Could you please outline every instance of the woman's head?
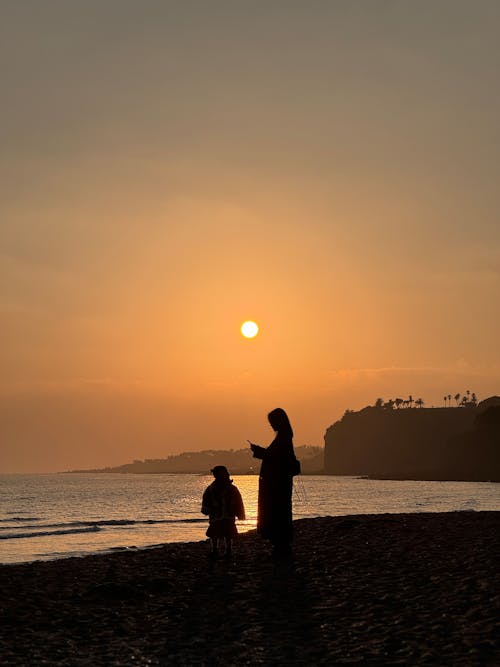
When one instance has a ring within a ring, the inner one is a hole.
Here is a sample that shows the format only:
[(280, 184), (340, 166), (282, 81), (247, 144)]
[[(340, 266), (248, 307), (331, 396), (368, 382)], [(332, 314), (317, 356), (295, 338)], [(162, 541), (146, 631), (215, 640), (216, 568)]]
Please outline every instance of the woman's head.
[(274, 431), (280, 434), (284, 435), (288, 435), (293, 438), (293, 431), (288, 417), (285, 411), (281, 408), (277, 408), (268, 413), (268, 419), (270, 424)]

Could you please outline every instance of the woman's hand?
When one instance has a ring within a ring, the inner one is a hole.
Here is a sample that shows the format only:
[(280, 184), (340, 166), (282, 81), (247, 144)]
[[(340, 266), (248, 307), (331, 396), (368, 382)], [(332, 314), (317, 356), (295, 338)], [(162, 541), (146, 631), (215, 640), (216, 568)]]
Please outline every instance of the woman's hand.
[(255, 450), (255, 448), (260, 447), (254, 443), (250, 442), (252, 441), (247, 440), (247, 441), (249, 444), (250, 448), (252, 451), (253, 453)]

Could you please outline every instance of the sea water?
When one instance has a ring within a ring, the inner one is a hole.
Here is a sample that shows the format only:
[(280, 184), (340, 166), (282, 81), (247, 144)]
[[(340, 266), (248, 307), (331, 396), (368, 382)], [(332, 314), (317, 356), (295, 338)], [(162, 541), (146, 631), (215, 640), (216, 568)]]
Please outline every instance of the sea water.
[[(87, 474), (0, 475), (0, 564), (52, 559), (125, 549), (132, 549), (172, 542), (198, 541), (205, 539), (207, 520), (200, 512), (202, 492), (212, 480), (211, 476), (174, 474)], [(500, 510), (500, 485), (492, 483), (406, 481), (386, 481), (334, 476), (298, 476), (294, 482), (293, 504), (295, 518), (360, 514)], [(239, 532), (244, 532), (256, 528), (258, 477), (254, 475), (233, 476), (235, 485), (241, 490), (248, 518), (238, 523)]]

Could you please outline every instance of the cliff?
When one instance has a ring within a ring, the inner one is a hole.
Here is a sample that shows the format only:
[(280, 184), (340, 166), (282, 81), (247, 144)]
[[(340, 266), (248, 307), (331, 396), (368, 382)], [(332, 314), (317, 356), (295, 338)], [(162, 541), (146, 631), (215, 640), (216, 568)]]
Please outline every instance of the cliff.
[(386, 409), (382, 407), (367, 407), (358, 412), (347, 412), (343, 418), (328, 428), (325, 435), (325, 470), (326, 474), (351, 475), (365, 475), (376, 478), (452, 480), (477, 481), (500, 481), (500, 406), (500, 398), (493, 397), (475, 407), (459, 408), (424, 408)]

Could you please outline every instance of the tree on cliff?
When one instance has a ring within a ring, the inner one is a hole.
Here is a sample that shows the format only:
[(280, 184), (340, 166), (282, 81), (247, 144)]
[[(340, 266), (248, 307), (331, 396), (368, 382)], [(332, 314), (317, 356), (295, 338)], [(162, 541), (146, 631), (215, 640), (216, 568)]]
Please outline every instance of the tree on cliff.
[[(455, 394), (455, 399), (458, 407), (477, 407), (478, 403), (476, 394), (473, 392), (471, 393), (468, 389), (462, 396), (459, 394)], [(461, 396), (461, 400), (459, 402), (460, 396)]]

